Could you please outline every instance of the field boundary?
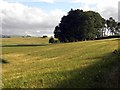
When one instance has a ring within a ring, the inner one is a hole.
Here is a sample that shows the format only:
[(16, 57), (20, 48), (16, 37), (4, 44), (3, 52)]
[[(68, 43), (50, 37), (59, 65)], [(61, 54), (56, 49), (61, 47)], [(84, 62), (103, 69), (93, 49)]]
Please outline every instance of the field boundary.
[(24, 46), (42, 46), (51, 45), (49, 44), (13, 44), (9, 45), (1, 45), (0, 47), (18, 47), (21, 46), (19, 47)]

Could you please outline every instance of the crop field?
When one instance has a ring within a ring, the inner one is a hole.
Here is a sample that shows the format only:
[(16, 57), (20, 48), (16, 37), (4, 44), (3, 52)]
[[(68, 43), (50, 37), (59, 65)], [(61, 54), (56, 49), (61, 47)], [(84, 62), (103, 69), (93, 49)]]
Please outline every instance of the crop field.
[[(117, 88), (120, 86), (118, 82), (119, 75), (118, 71), (120, 64), (120, 56), (117, 56), (119, 55), (113, 53), (113, 51), (118, 49), (118, 43), (119, 39), (106, 39), (106, 40), (84, 41), (71, 43), (49, 44), (41, 46), (15, 46), (11, 47), (7, 46), (6, 47), (2, 47), (2, 76), (3, 88), (94, 88), (98, 87), (105, 88)], [(34, 38), (10, 38), (8, 39), (3, 39), (2, 42), (3, 45), (22, 44), (44, 44), (48, 43), (48, 39)]]

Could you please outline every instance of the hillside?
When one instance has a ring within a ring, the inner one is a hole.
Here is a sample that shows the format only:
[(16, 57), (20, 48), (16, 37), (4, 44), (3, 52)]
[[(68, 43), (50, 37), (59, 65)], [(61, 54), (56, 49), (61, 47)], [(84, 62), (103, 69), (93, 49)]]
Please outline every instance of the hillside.
[[(107, 39), (105, 40), (87, 41), (81, 42), (69, 43), (63, 44), (65, 43), (59, 44), (51, 44), (44, 46), (32, 46), (26, 47), (28, 46), (16, 47), (18, 46), (12, 47), (4, 47), (2, 48), (3, 54), (3, 71), (2, 76), (5, 89), (6, 88), (16, 88), (14, 87), (21, 88), (56, 88), (60, 87), (71, 88), (69, 87), (76, 88), (74, 87), (83, 88), (87, 88), (104, 87), (102, 88), (117, 87), (117, 88), (120, 86), (118, 82), (119, 78), (119, 72), (118, 74), (119, 65), (119, 61), (120, 57), (112, 52), (116, 49), (118, 49), (118, 39)], [(38, 42), (34, 38), (35, 42), (33, 40), (32, 44)], [(10, 44), (6, 41), (3, 40), (4, 43)], [(14, 40), (10, 43), (11, 45), (14, 41)], [(32, 41), (29, 38), (30, 42)], [(20, 41), (16, 41), (14, 42), (18, 42)], [(23, 43), (18, 43), (21, 44)]]

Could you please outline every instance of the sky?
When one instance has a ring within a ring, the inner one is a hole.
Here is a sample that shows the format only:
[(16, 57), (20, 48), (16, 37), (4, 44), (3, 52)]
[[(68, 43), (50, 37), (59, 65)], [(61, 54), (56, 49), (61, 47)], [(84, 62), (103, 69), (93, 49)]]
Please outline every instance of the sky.
[(40, 36), (46, 35), (49, 36), (53, 36), (53, 32), (56, 25), (57, 26), (60, 22), (61, 18), (65, 15), (67, 15), (67, 12), (71, 10), (71, 8), (74, 9), (81, 9), (85, 11), (92, 10), (96, 12), (100, 13), (103, 18), (108, 19), (109, 17), (113, 17), (117, 22), (118, 18), (118, 4), (119, 0), (0, 0), (0, 29), (1, 33), (0, 34), (11, 35), (20, 35), (25, 36), (23, 35)]

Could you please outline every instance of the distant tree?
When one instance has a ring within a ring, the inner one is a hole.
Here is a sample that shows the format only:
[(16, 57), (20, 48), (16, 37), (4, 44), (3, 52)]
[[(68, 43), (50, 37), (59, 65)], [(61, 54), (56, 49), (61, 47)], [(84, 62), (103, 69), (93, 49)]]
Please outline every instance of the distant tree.
[(61, 41), (59, 42), (71, 42), (84, 40), (88, 39), (87, 40), (95, 39), (95, 38), (100, 36), (101, 35), (100, 30), (101, 29), (104, 27), (104, 22), (103, 24), (104, 19), (99, 15), (101, 14), (91, 11), (84, 12), (83, 10), (78, 10), (80, 9), (74, 10), (72, 9), (69, 11), (67, 16), (63, 16), (59, 25), (55, 27), (54, 34), (55, 38), (57, 38)]
[(49, 43), (54, 43), (54, 38), (52, 36), (49, 40)]
[(117, 24), (117, 23), (114, 18), (113, 20), (113, 17), (110, 17), (108, 21), (107, 19), (107, 23), (108, 33), (110, 31), (112, 35), (115, 35)]
[(11, 36), (7, 35), (2, 35), (2, 38), (11, 38)]
[(118, 24), (117, 22), (116, 32), (115, 30), (115, 35), (120, 35), (120, 22)]
[(46, 38), (49, 37), (45, 35), (41, 38)]

